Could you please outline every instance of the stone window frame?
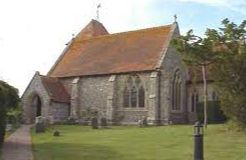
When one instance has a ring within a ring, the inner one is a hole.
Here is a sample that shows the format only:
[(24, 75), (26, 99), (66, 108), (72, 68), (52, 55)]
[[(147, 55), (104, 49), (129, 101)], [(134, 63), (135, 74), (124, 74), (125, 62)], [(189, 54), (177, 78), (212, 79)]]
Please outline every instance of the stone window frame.
[[(128, 76), (126, 79), (125, 85), (123, 93), (123, 108), (128, 109), (136, 109), (145, 108), (146, 104), (145, 103), (145, 98), (146, 90), (139, 75), (135, 74)], [(135, 96), (134, 97), (131, 95), (135, 94)], [(140, 106), (140, 104), (143, 104), (143, 106)], [(135, 103), (137, 105), (132, 105)], [(140, 97), (142, 94), (142, 98)], [(145, 91), (142, 93), (140, 92)], [(142, 101), (139, 100), (143, 99), (142, 100)], [(133, 101), (134, 100), (136, 101)]]
[(183, 83), (182, 76), (181, 72), (179, 68), (177, 68), (174, 73), (173, 76), (171, 83), (171, 94), (172, 92), (171, 97), (172, 97), (171, 100), (171, 108), (173, 112), (181, 112), (182, 110), (182, 103), (183, 99), (182, 88)]

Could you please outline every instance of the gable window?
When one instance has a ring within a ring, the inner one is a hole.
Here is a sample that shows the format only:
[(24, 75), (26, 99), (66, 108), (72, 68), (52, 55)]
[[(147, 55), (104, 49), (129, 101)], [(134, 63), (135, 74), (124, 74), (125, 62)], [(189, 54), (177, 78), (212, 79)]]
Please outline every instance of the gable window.
[(181, 76), (179, 70), (177, 70), (174, 75), (174, 77), (172, 85), (172, 109), (175, 110), (180, 110), (181, 108), (181, 83), (182, 85)]
[(123, 95), (123, 107), (128, 108), (145, 107), (145, 90), (142, 84), (140, 77), (136, 75), (132, 75), (134, 76), (129, 76), (126, 82), (126, 84)]

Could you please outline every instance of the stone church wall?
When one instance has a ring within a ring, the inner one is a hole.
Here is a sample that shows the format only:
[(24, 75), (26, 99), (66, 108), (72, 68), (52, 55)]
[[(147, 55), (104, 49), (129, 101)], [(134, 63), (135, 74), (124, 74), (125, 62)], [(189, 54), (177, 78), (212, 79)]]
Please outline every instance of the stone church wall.
[[(138, 73), (136, 74), (131, 74), (117, 75), (116, 85), (115, 90), (115, 110), (116, 108), (115, 117), (114, 117), (117, 121), (121, 121), (122, 124), (135, 124), (144, 117), (148, 117), (148, 113), (150, 109), (152, 109), (149, 103), (150, 80), (150, 73)], [(141, 82), (145, 90), (145, 107), (127, 108), (123, 105), (123, 100), (124, 94), (123, 96), (124, 90), (127, 84), (127, 78), (128, 80), (129, 76), (133, 76), (136, 75), (141, 79)]]
[[(151, 99), (157, 99), (157, 97), (150, 97), (154, 95), (149, 94), (156, 91), (156, 86), (150, 85), (152, 84), (157, 85), (151, 81), (151, 72), (148, 73), (128, 74), (112, 75), (102, 76), (84, 77), (80, 77), (80, 80), (78, 81), (79, 89), (79, 100), (78, 104), (79, 110), (79, 116), (81, 119), (82, 112), (89, 110), (97, 110), (100, 117), (105, 117), (110, 120), (116, 123), (125, 124), (123, 123), (131, 124), (135, 124), (144, 117), (149, 117), (150, 111), (155, 112), (155, 103), (151, 105)], [(138, 75), (145, 90), (145, 107), (127, 108), (123, 106), (123, 94), (126, 83), (127, 78), (132, 75)], [(63, 84), (65, 85), (71, 95), (72, 91), (72, 82), (74, 78), (70, 78), (72, 79), (67, 79), (63, 80)]]
[[(160, 104), (161, 108), (161, 120), (165, 123), (187, 123), (187, 115), (186, 94), (187, 90), (186, 89), (187, 71), (185, 66), (182, 63), (181, 59), (173, 48), (169, 47), (167, 50), (166, 57), (165, 55), (164, 61), (161, 67), (160, 83), (161, 85), (160, 90), (161, 88), (161, 100)], [(181, 109), (179, 110), (173, 110), (172, 107), (172, 91), (174, 75), (177, 70), (180, 70), (181, 78), (182, 79), (181, 86)]]
[(36, 73), (22, 97), (23, 115), (22, 114), (23, 122), (28, 123), (34, 123), (35, 121), (36, 113), (36, 109), (33, 105), (32, 107), (32, 102), (34, 97), (37, 96), (40, 98), (41, 102), (41, 115), (47, 117), (51, 115), (50, 113), (50, 109), (49, 104), (50, 104), (50, 100), (49, 96), (44, 87), (42, 84), (40, 77), (38, 73)]
[(113, 90), (112, 89), (112, 85), (110, 81), (109, 82), (110, 76), (108, 75), (104, 76), (100, 76), (86, 77), (77, 77), (78, 79), (78, 83), (77, 81), (76, 86), (77, 88), (76, 93), (72, 93), (73, 87), (74, 84), (72, 83), (75, 78), (70, 78), (62, 79), (62, 82), (65, 86), (71, 96), (71, 98), (78, 96), (76, 104), (71, 104), (71, 107), (75, 107), (77, 109), (75, 109), (77, 113), (76, 118), (84, 118), (80, 116), (84, 113), (81, 112), (96, 111), (98, 112), (98, 117), (106, 117), (107, 115), (107, 108), (109, 95), (112, 95)]
[(81, 111), (88, 109), (97, 110), (99, 115), (97, 116), (102, 117), (106, 117), (107, 103), (107, 98), (111, 91), (109, 80), (110, 76), (97, 76), (95, 77), (87, 77), (81, 78), (80, 83), (80, 108)]
[[(160, 111), (161, 115), (160, 116), (161, 122), (165, 124), (172, 123), (187, 123), (189, 118), (189, 111), (187, 108), (187, 89), (186, 82), (188, 79), (188, 71), (181, 58), (177, 53), (177, 51), (170, 45), (169, 45), (162, 49), (166, 50), (166, 54), (160, 66), (160, 74), (159, 72), (160, 78)], [(173, 96), (172, 98), (174, 76), (177, 70), (179, 70), (181, 81), (181, 105), (179, 110), (174, 110), (172, 107)], [(177, 25), (173, 32), (172, 38), (178, 37), (180, 35), (178, 26)]]
[(52, 102), (50, 106), (52, 111), (51, 111), (53, 116), (52, 117), (51, 121), (53, 121), (50, 123), (62, 122), (66, 121), (68, 119), (69, 115), (69, 104), (63, 103)]

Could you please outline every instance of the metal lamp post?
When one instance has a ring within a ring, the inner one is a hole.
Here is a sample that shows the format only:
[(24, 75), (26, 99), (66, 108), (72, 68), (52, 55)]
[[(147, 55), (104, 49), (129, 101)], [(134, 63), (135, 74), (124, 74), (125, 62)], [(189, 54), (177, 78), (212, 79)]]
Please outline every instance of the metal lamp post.
[(194, 160), (204, 160), (203, 149), (203, 126), (200, 122), (196, 122), (194, 126)]

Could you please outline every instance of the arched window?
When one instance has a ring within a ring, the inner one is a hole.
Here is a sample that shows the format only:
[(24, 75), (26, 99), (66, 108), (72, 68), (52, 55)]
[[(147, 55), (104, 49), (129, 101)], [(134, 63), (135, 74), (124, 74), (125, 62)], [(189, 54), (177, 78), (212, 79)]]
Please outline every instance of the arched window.
[(138, 106), (140, 107), (144, 107), (145, 102), (144, 104), (145, 98), (145, 92), (143, 87), (142, 85), (139, 89), (138, 96), (138, 104), (139, 102)]
[(197, 92), (196, 94), (196, 90), (193, 94), (192, 92), (191, 101), (191, 112), (195, 112), (196, 108), (197, 105), (199, 101), (199, 96)]
[(137, 90), (135, 86), (134, 85), (131, 89), (131, 107), (135, 108), (136, 106), (137, 108)]
[(128, 87), (132, 87), (133, 83), (133, 78), (130, 76), (129, 76), (127, 81), (127, 85)]
[(180, 74), (179, 70), (177, 70), (174, 75), (174, 77), (172, 87), (172, 109), (175, 110), (180, 110), (181, 108), (181, 87), (182, 83)]
[(126, 85), (124, 89), (123, 98), (123, 106), (127, 108), (130, 107), (134, 108), (139, 107), (145, 107), (145, 90), (142, 84), (140, 77), (137, 75), (132, 75), (134, 76), (129, 76), (126, 82)]
[(125, 87), (124, 92), (123, 105), (123, 106), (127, 108), (128, 106), (129, 108), (129, 100), (130, 96), (129, 91), (127, 87)]
[(141, 83), (141, 80), (139, 76), (135, 76), (135, 83), (137, 87), (139, 87)]
[(194, 92), (191, 97), (191, 112), (194, 112), (195, 110), (195, 97)]

